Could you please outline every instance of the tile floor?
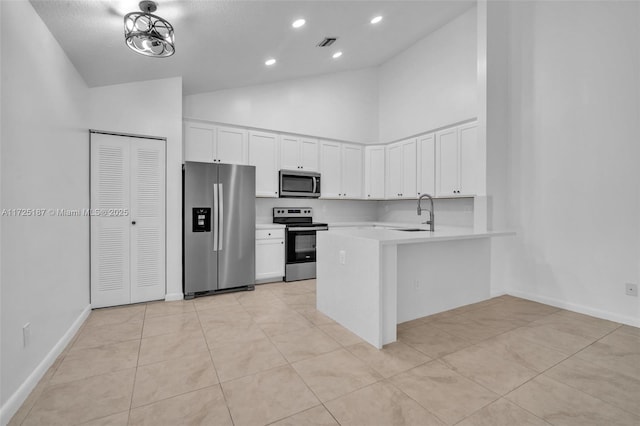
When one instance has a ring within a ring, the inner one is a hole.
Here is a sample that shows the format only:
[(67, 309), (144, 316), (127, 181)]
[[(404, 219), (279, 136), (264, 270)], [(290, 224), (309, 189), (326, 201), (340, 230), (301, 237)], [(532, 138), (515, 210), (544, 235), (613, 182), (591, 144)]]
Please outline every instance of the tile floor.
[(398, 325), (399, 340), (379, 351), (315, 310), (315, 280), (258, 286), (255, 292), (233, 293), (188, 301), (151, 303), (93, 311), (75, 339), (53, 365), (9, 425), (293, 425), (359, 425), (368, 426), (417, 425), (640, 425), (640, 330), (513, 297), (504, 296)]

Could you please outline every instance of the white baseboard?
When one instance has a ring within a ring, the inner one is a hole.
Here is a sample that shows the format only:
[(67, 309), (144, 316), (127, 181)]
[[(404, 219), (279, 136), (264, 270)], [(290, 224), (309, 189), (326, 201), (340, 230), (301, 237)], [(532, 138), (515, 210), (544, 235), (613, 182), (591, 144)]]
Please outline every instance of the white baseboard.
[(183, 293), (179, 292), (181, 293), (167, 293), (165, 296), (165, 301), (175, 301), (182, 300), (185, 298), (184, 297)]
[(0, 425), (6, 425), (15, 414), (48, 370), (70, 342), (85, 321), (88, 317), (91, 311), (91, 305), (87, 305), (78, 317), (72, 324), (62, 337), (49, 352), (22, 384), (13, 394), (0, 409)]
[(568, 302), (556, 299), (524, 292), (512, 290), (507, 290), (507, 294), (560, 308), (579, 313), (620, 323), (636, 327), (640, 327), (640, 319), (606, 311)]

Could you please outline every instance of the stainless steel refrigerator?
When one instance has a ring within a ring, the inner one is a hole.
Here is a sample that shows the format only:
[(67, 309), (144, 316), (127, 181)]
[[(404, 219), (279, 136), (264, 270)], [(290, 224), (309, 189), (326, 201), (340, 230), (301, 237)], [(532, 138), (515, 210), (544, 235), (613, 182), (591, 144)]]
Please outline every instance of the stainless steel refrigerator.
[(236, 289), (253, 289), (255, 282), (255, 167), (229, 164), (216, 164), (193, 162), (185, 162), (183, 170), (183, 288), (185, 298), (189, 299), (199, 295)]

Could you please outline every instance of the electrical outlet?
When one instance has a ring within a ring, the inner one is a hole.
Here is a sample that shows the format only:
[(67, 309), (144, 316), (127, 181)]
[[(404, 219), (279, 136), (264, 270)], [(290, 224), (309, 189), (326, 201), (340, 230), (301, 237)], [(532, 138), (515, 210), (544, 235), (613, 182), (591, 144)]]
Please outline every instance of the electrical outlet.
[(625, 285), (625, 291), (626, 295), (631, 296), (638, 297), (638, 288), (637, 284), (627, 283)]
[(340, 264), (345, 265), (346, 263), (346, 252), (345, 250), (341, 250), (339, 253), (339, 260)]
[(27, 348), (30, 344), (31, 337), (31, 333), (30, 329), (31, 325), (30, 323), (26, 323), (23, 327), (23, 347)]

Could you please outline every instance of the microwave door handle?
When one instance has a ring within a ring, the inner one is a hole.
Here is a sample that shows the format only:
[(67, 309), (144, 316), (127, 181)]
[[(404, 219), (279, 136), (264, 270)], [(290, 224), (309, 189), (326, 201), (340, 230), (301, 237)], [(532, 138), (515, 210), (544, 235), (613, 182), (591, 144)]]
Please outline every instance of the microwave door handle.
[(312, 179), (313, 181), (313, 188), (312, 193), (315, 194), (317, 189), (317, 177), (314, 176)]

